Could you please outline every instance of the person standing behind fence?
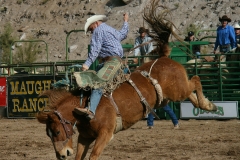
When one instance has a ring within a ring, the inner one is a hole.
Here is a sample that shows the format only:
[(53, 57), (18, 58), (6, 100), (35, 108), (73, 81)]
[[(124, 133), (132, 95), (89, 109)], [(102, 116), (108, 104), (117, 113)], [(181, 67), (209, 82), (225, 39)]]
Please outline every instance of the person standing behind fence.
[[(153, 50), (153, 46), (152, 42), (149, 42), (149, 41), (153, 40), (148, 36), (148, 30), (143, 27), (140, 27), (138, 33), (140, 34), (135, 40), (134, 48), (144, 43), (148, 42), (149, 43), (139, 47), (134, 50), (134, 56), (142, 56), (147, 55)], [(141, 63), (146, 63), (152, 60), (151, 59), (150, 57), (149, 57), (144, 57), (146, 58), (141, 58)], [(137, 63), (138, 61), (138, 59), (134, 59), (134, 63)]]
[[(144, 43), (148, 42), (152, 40), (148, 35), (148, 30), (143, 27), (140, 27), (138, 33), (139, 31), (140, 36), (136, 38), (134, 48)], [(147, 55), (153, 50), (153, 46), (152, 42), (151, 42), (147, 44), (135, 49), (134, 54), (136, 56), (142, 56)], [(171, 118), (175, 129), (179, 128), (178, 121), (178, 120), (175, 114), (171, 108), (170, 109), (169, 105), (166, 105), (163, 109)], [(149, 129), (152, 129), (153, 127), (154, 121), (154, 117), (152, 113), (149, 113), (148, 116), (147, 121), (147, 125)], [(141, 63), (146, 63), (152, 60), (150, 57), (146, 57), (141, 59)], [(134, 59), (134, 63), (137, 63), (138, 61), (138, 59)]]
[[(163, 108), (163, 109), (170, 117), (174, 126), (174, 129), (179, 129), (179, 125), (178, 120), (175, 114), (169, 105), (168, 104), (164, 107)], [(154, 125), (154, 117), (152, 113), (149, 113), (147, 119), (147, 125), (148, 129), (152, 129)]]
[(240, 27), (239, 23), (235, 23), (234, 26), (235, 33), (236, 39), (236, 48), (238, 43), (239, 45), (240, 43)]
[[(219, 45), (220, 51), (222, 53), (226, 53), (230, 51), (232, 49), (236, 47), (236, 41), (235, 37), (234, 28), (227, 23), (231, 22), (231, 19), (225, 15), (221, 17), (219, 17), (219, 21), (220, 21), (222, 25), (217, 28), (217, 35), (214, 50), (214, 54), (216, 54), (216, 51)], [(226, 60), (226, 56), (223, 56), (222, 61), (225, 61), (229, 59), (227, 58)]]
[[(190, 43), (192, 41), (196, 41), (195, 37), (194, 36), (194, 32), (190, 31), (189, 30), (188, 35), (189, 36), (185, 37), (184, 41), (186, 41)], [(198, 59), (200, 56), (199, 57), (200, 53), (200, 46), (198, 45), (193, 45), (192, 48), (192, 53), (196, 55)]]

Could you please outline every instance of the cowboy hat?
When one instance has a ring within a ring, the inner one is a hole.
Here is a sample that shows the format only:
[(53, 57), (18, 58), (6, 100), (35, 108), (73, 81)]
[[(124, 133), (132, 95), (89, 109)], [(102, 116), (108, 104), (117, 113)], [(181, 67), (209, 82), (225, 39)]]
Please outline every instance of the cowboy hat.
[(105, 21), (107, 21), (107, 17), (104, 15), (93, 15), (95, 16), (90, 16), (92, 17), (88, 18), (86, 23), (85, 24), (84, 31), (85, 29), (85, 35), (88, 31), (88, 29), (91, 24), (97, 21), (107, 22)]
[(189, 37), (194, 35), (194, 32), (190, 31), (189, 30), (188, 35)]
[(228, 16), (227, 18), (227, 15), (223, 15), (222, 18), (220, 16), (219, 19), (220, 22), (224, 20), (230, 22), (231, 22), (231, 20)]
[(240, 25), (237, 23), (235, 23), (234, 26), (235, 27), (233, 28), (240, 29)]
[(138, 32), (140, 33), (144, 33), (145, 32), (146, 34), (147, 30), (143, 27), (140, 27)]

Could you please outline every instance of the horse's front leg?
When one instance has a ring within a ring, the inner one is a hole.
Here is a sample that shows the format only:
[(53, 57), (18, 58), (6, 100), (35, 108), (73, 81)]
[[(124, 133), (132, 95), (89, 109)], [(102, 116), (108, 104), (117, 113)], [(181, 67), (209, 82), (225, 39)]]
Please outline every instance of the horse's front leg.
[(91, 144), (95, 139), (81, 137), (80, 133), (78, 137), (77, 151), (76, 155), (75, 160), (83, 160), (85, 158), (88, 151), (89, 147)]
[(96, 139), (93, 150), (92, 150), (89, 160), (97, 160), (105, 147), (109, 141), (113, 138), (113, 133), (106, 129), (101, 129), (101, 131), (99, 133), (97, 138)]

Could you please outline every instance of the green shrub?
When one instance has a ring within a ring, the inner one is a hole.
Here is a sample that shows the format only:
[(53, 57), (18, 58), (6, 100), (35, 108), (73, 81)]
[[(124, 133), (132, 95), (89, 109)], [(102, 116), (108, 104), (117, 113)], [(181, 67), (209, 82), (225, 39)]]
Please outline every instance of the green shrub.
[[(41, 53), (42, 49), (42, 47), (38, 44), (40, 43), (32, 42), (18, 42), (12, 43), (17, 40), (17, 36), (13, 36), (13, 30), (10, 24), (7, 24), (4, 26), (4, 30), (2, 34), (0, 34), (0, 50), (2, 47), (2, 53), (0, 56), (0, 62), (9, 64), (10, 62), (10, 56), (12, 50), (12, 52), (12, 63), (15, 64), (32, 63), (36, 61), (39, 53)], [(13, 50), (10, 49), (14, 46), (14, 50)], [(22, 45), (17, 45), (17, 44), (21, 44)]]
[(36, 62), (37, 58), (39, 53), (41, 53), (42, 47), (40, 47), (38, 43), (34, 42), (25, 42), (27, 43), (22, 43), (22, 45), (17, 47), (16, 46), (16, 50), (14, 54), (13, 59), (14, 64), (19, 64), (24, 63), (24, 64), (28, 63), (27, 64)]
[(9, 63), (10, 61), (10, 52), (11, 44), (17, 39), (16, 36), (13, 36), (13, 30), (10, 23), (9, 23), (4, 26), (3, 34), (2, 32), (0, 35), (0, 49), (2, 49), (2, 53), (3, 52), (0, 58), (1, 62), (4, 63)]

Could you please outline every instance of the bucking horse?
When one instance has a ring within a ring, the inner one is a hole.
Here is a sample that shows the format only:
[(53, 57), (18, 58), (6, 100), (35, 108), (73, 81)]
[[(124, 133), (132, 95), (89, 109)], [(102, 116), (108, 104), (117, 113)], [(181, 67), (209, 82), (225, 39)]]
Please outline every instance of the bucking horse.
[(38, 121), (46, 125), (46, 132), (53, 144), (57, 159), (63, 160), (73, 154), (72, 139), (74, 132), (73, 126), (75, 122), (79, 133), (77, 143), (76, 160), (83, 160), (86, 156), (90, 145), (93, 144), (93, 147), (89, 159), (94, 160), (98, 159), (108, 143), (114, 136), (119, 131), (127, 129), (140, 120), (153, 108), (157, 108), (165, 106), (170, 101), (182, 101), (188, 98), (195, 107), (210, 111), (217, 110), (216, 106), (204, 97), (199, 76), (194, 76), (189, 80), (187, 74), (182, 65), (167, 57), (170, 53), (170, 49), (168, 44), (170, 36), (179, 37), (173, 32), (174, 24), (169, 20), (170, 10), (159, 4), (158, 0), (151, 0), (150, 4), (145, 7), (143, 13), (143, 17), (152, 29), (150, 35), (158, 45), (154, 51), (158, 54), (160, 58), (144, 64), (136, 69), (136, 71), (132, 72), (128, 80), (124, 82), (108, 96), (102, 96), (95, 115), (94, 119), (89, 120), (84, 116), (76, 115), (73, 111), (75, 107), (84, 107), (88, 104), (89, 91), (83, 91), (80, 89), (69, 91), (62, 89), (56, 89), (44, 91), (40, 96), (48, 96), (50, 112), (40, 112), (37, 117)]

